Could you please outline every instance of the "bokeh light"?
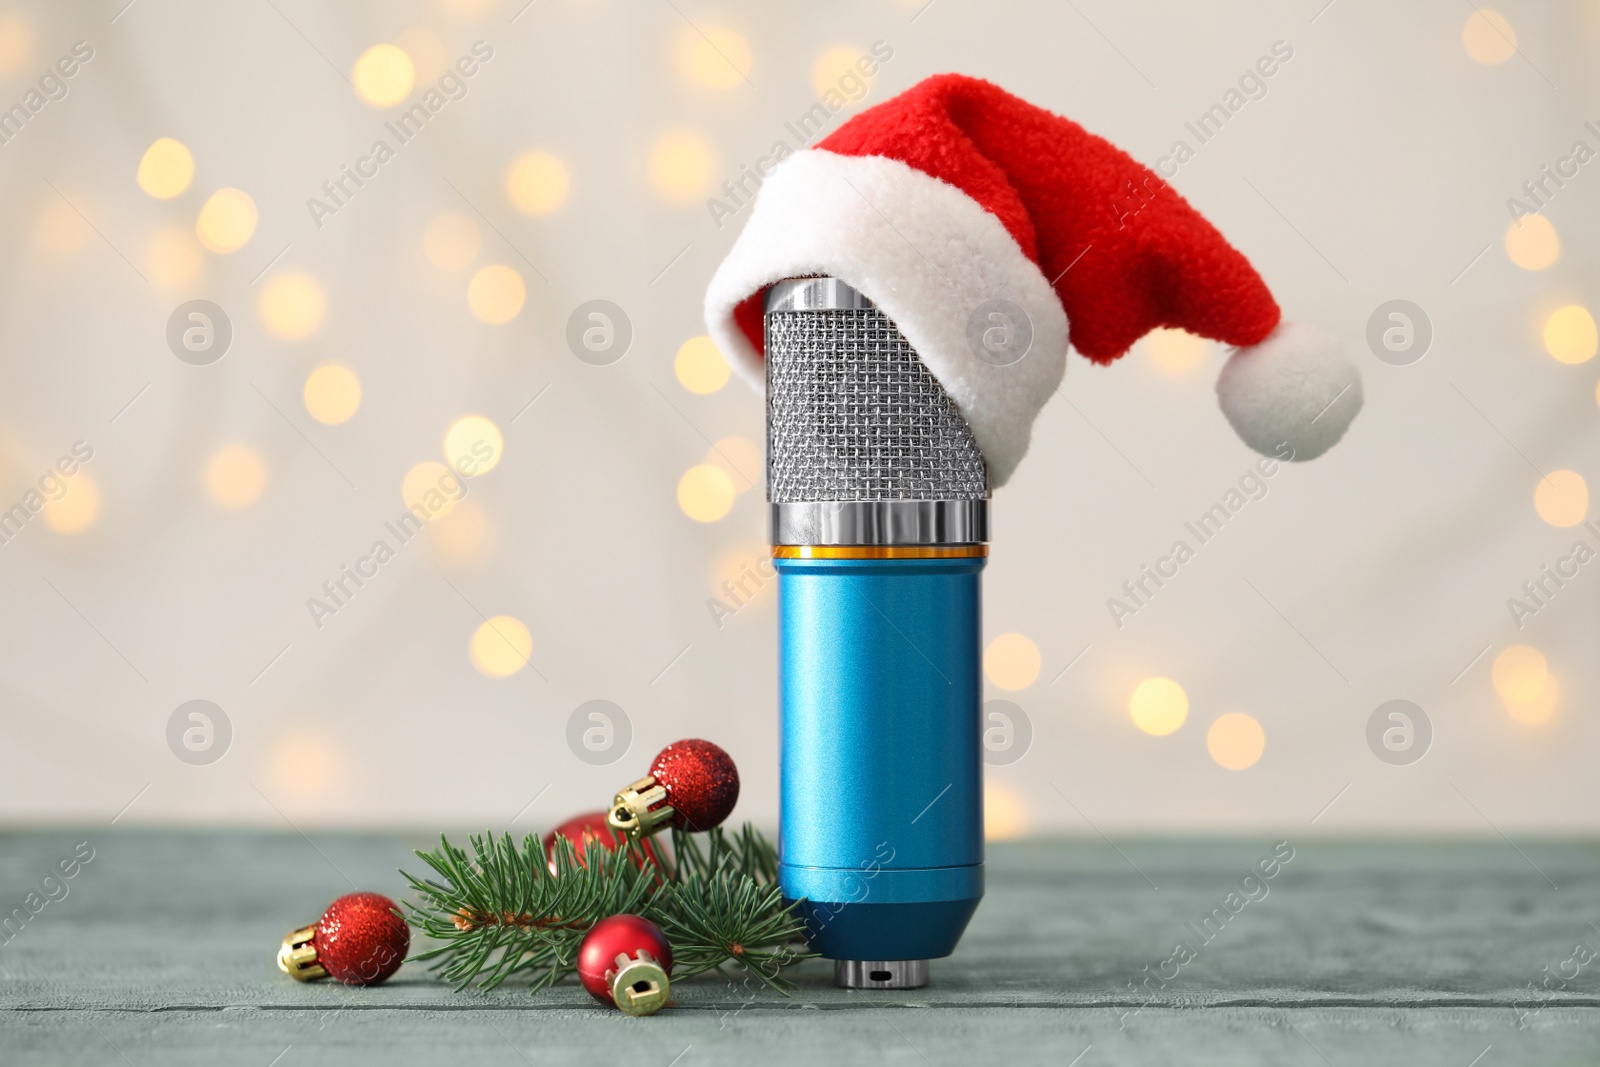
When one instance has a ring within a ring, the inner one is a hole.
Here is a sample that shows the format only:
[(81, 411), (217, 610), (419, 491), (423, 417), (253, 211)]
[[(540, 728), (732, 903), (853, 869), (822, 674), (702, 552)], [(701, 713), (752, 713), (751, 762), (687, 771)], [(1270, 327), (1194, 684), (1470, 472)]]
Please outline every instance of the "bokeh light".
[(505, 180), (506, 193), (513, 206), (521, 213), (536, 217), (548, 215), (558, 209), (565, 200), (570, 188), (570, 178), (565, 164), (555, 155), (540, 151), (529, 151), (518, 156), (507, 169)]
[(411, 467), (402, 480), (401, 495), (406, 509), (420, 508), (424, 516), (435, 519), (448, 515), (457, 504), (464, 492), (458, 475), (443, 463), (428, 459)]
[(1207, 748), (1213, 760), (1227, 770), (1244, 770), (1258, 762), (1264, 752), (1265, 740), (1264, 730), (1256, 719), (1242, 712), (1230, 712), (1219, 717), (1211, 725), (1207, 734)]
[(196, 234), (202, 244), (211, 251), (224, 254), (234, 252), (248, 242), (256, 229), (258, 214), (255, 203), (247, 193), (235, 188), (222, 188), (213, 193), (202, 207), (197, 219)]
[(984, 672), (989, 681), (1001, 690), (1020, 691), (1032, 685), (1040, 673), (1042, 659), (1037, 645), (1025, 634), (1009, 632), (999, 635), (989, 642), (983, 656)]
[(64, 535), (73, 535), (81, 532), (93, 524), (100, 511), (100, 493), (97, 485), (82, 469), (65, 481), (68, 488), (64, 496), (48, 502), (41, 513), (44, 522), (54, 532)]
[(1570, 364), (1581, 364), (1594, 357), (1600, 340), (1594, 319), (1588, 309), (1579, 305), (1568, 305), (1555, 310), (1547, 319), (1543, 328), (1543, 342), (1548, 353), (1559, 362)]
[(1012, 840), (1024, 836), (1028, 828), (1028, 805), (1021, 795), (1009, 787), (995, 783), (986, 783), (984, 789), (984, 837), (986, 841), (997, 841)]
[(475, 499), (467, 498), (458, 502), (447, 515), (435, 519), (427, 525), (428, 542), (440, 557), (452, 563), (464, 563), (483, 559), (488, 554), (493, 542), (493, 528), (488, 513)]
[(742, 35), (730, 29), (719, 27), (704, 27), (700, 29), (686, 28), (679, 36), (675, 52), (675, 65), (680, 76), (690, 83), (721, 90), (735, 87), (745, 80), (751, 71), (752, 53), (749, 43)]
[(273, 746), (271, 758), (271, 775), (279, 790), (289, 795), (300, 797), (313, 796), (324, 792), (334, 780), (338, 765), (338, 761), (330, 744), (322, 737), (307, 733), (297, 733), (284, 738)]
[(1574, 526), (1584, 521), (1587, 512), (1588, 494), (1585, 480), (1579, 473), (1569, 470), (1555, 470), (1539, 480), (1535, 489), (1534, 498), (1535, 508), (1541, 519), (1553, 526), (1561, 528)]
[(434, 218), (425, 231), (423, 240), (425, 255), (431, 265), (440, 270), (455, 271), (466, 269), (477, 257), (481, 247), (481, 236), (477, 225), (467, 216), (457, 213), (446, 213)]
[(530, 631), (519, 619), (508, 615), (500, 615), (488, 619), (475, 629), (470, 641), (469, 652), (472, 663), (481, 673), (491, 678), (504, 678), (516, 673), (528, 665), (533, 643)]
[(166, 288), (177, 288), (189, 285), (202, 274), (205, 262), (203, 251), (192, 232), (181, 226), (169, 226), (161, 229), (152, 237), (146, 256), (147, 271), (153, 283)]
[(1170, 328), (1160, 328), (1151, 332), (1146, 339), (1149, 353), (1160, 370), (1167, 374), (1177, 376), (1188, 372), (1200, 365), (1210, 345), (1206, 339), (1180, 329)]
[(33, 49), (33, 32), (27, 20), (17, 11), (8, 11), (0, 15), (0, 76), (9, 76), (18, 72), (28, 61)]
[(505, 264), (487, 264), (475, 272), (468, 285), (468, 303), (475, 316), (488, 324), (503, 324), (512, 320), (520, 313), (526, 298), (526, 289), (521, 274)]
[(194, 172), (194, 160), (188, 148), (181, 142), (172, 138), (162, 137), (153, 142), (146, 150), (139, 163), (136, 179), (141, 190), (156, 199), (171, 199), (189, 188)]
[(677, 499), (679, 507), (685, 515), (696, 522), (707, 523), (718, 521), (727, 515), (732, 506), (736, 493), (730, 476), (717, 466), (702, 464), (691, 468), (682, 475), (677, 486)]
[(1534, 647), (1516, 644), (1505, 649), (1496, 658), (1491, 669), (1491, 681), (1500, 698), (1508, 704), (1525, 704), (1538, 699), (1550, 679), (1546, 657)]
[(1504, 246), (1507, 256), (1516, 266), (1529, 271), (1543, 270), (1556, 262), (1560, 255), (1560, 239), (1552, 223), (1542, 215), (1526, 215), (1509, 224), (1504, 235)]
[(258, 310), (262, 323), (269, 332), (284, 340), (300, 340), (316, 332), (325, 317), (326, 302), (321, 286), (311, 277), (300, 272), (288, 271), (276, 275), (265, 282), (258, 300)]
[(1516, 53), (1516, 36), (1514, 30), (1507, 20), (1494, 9), (1485, 7), (1479, 7), (1467, 18), (1462, 28), (1461, 37), (1463, 47), (1470, 58), (1479, 63), (1487, 65), (1496, 65), (1504, 62)]
[(727, 383), (731, 374), (731, 367), (708, 335), (699, 335), (684, 342), (677, 351), (674, 363), (675, 374), (682, 386), (691, 392), (703, 395), (715, 393)]
[(866, 58), (865, 52), (853, 45), (844, 44), (828, 48), (814, 61), (812, 68), (812, 87), (819, 98), (836, 92), (849, 101), (853, 96), (858, 99), (865, 95), (857, 84), (869, 85), (871, 80), (862, 76), (857, 64)]
[(1177, 730), (1185, 722), (1189, 708), (1188, 696), (1182, 686), (1170, 678), (1157, 676), (1142, 680), (1131, 693), (1128, 704), (1129, 714), (1136, 728), (1149, 735), (1164, 736)]
[(1503, 705), (1508, 716), (1517, 723), (1528, 726), (1537, 726), (1548, 722), (1554, 717), (1559, 701), (1559, 686), (1554, 676), (1547, 676), (1539, 694), (1526, 701), (1503, 701)]
[(319, 422), (328, 425), (337, 425), (346, 422), (357, 413), (361, 400), (361, 383), (354, 370), (340, 363), (325, 363), (315, 368), (308, 376), (304, 385), (303, 398), (308, 413)]
[(405, 100), (415, 84), (415, 69), (410, 57), (404, 50), (393, 44), (381, 43), (368, 48), (356, 61), (352, 71), (352, 79), (359, 97), (370, 106), (381, 109), (391, 107)]
[(73, 206), (59, 197), (53, 195), (44, 202), (35, 225), (35, 237), (40, 247), (50, 258), (60, 261), (69, 259), (82, 249), (90, 238), (92, 231), (89, 225)]
[(716, 163), (714, 151), (704, 137), (692, 131), (679, 130), (662, 134), (652, 146), (648, 160), (648, 171), (651, 187), (661, 199), (673, 204), (694, 203), (707, 193), (713, 182)]
[(718, 439), (705, 455), (705, 462), (719, 468), (727, 474), (737, 493), (742, 493), (764, 483), (764, 466), (761, 447), (748, 439), (734, 436)]
[(470, 414), (457, 419), (446, 431), (443, 441), (444, 453), (448, 462), (459, 471), (470, 476), (480, 475), (493, 469), (499, 462), (503, 453), (503, 436), (499, 428), (491, 419), (479, 414)]
[(246, 444), (231, 444), (218, 450), (208, 463), (205, 477), (207, 489), (214, 500), (225, 508), (242, 509), (253, 503), (262, 495), (267, 483), (267, 469), (264, 459), (256, 449)]

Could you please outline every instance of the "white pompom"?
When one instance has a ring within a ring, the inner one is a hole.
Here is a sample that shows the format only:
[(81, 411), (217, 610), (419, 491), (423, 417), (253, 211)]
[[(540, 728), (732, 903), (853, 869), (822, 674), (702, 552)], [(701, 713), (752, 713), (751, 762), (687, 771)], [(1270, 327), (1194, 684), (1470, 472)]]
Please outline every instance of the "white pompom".
[(1283, 322), (1260, 344), (1238, 350), (1228, 361), (1217, 380), (1217, 391), (1221, 408), (1240, 438), (1257, 452), (1282, 459), (1308, 460), (1319, 456), (1339, 440), (1362, 406), (1362, 386), (1356, 366), (1343, 352), (1337, 340), (1319, 328), (1303, 323)]

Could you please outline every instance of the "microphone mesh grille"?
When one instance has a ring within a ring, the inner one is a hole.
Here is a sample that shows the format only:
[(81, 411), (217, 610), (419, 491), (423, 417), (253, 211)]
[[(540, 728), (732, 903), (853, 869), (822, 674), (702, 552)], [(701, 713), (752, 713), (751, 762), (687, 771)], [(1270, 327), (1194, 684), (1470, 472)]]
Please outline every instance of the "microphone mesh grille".
[(842, 501), (983, 499), (988, 493), (986, 465), (970, 431), (956, 407), (891, 320), (876, 308), (846, 310), (772, 311), (765, 316), (768, 496), (771, 503)]

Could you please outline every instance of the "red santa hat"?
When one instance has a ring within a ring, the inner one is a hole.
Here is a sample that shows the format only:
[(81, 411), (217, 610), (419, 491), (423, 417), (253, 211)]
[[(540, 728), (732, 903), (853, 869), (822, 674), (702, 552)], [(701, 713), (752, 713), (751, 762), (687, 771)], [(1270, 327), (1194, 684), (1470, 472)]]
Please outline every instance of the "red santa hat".
[[(1278, 305), (1247, 259), (1165, 182), (1110, 142), (977, 78), (937, 75), (853, 118), (815, 146), (784, 159), (763, 182), (744, 229), (716, 273), (705, 298), (710, 334), (739, 371), (759, 388), (763, 378), (763, 297), (770, 284), (804, 274), (837, 276), (867, 296), (897, 325), (969, 423), (996, 486), (1007, 480), (1027, 450), (1033, 420), (1061, 381), (1068, 342), (1091, 361), (1109, 364), (1154, 327), (1175, 327), (1237, 347), (1216, 383), (1222, 410), (1243, 440), (1259, 452), (1302, 460), (1318, 456), (1340, 438), (1362, 404), (1359, 376), (1334, 339), (1309, 325), (1282, 322)], [(1032, 336), (1027, 354), (1013, 363), (985, 357), (972, 341), (974, 317), (997, 299), (1023, 311)]]

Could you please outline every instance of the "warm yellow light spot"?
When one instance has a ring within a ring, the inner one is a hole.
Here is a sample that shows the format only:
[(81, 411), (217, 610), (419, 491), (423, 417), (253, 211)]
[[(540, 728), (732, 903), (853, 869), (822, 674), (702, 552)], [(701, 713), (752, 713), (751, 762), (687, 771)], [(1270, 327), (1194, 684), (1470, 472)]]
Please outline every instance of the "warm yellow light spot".
[(307, 377), (303, 392), (304, 402), (309, 414), (319, 422), (329, 425), (337, 425), (346, 422), (358, 412), (361, 399), (361, 384), (358, 376), (351, 368), (337, 363), (326, 363), (314, 369)]
[(51, 197), (44, 205), (35, 225), (35, 236), (42, 250), (55, 260), (67, 260), (82, 249), (89, 239), (92, 232), (87, 222), (71, 205), (58, 197)]
[(255, 231), (258, 219), (256, 206), (248, 194), (236, 188), (223, 188), (212, 194), (201, 208), (196, 225), (196, 235), (206, 248), (216, 253), (231, 253), (247, 243)]
[(424, 252), (430, 264), (441, 270), (455, 271), (464, 269), (476, 259), (481, 247), (481, 237), (478, 227), (470, 218), (458, 213), (445, 213), (435, 218), (424, 232)]
[(493, 7), (497, 0), (440, 0), (440, 6), (453, 15), (460, 17), (469, 17), (483, 14)]
[(1508, 704), (1526, 704), (1538, 698), (1550, 679), (1547, 662), (1543, 654), (1529, 645), (1510, 646), (1497, 656), (1491, 669), (1492, 684), (1502, 700)]
[(415, 70), (409, 54), (394, 44), (381, 43), (368, 48), (356, 61), (352, 73), (352, 79), (359, 97), (370, 106), (381, 109), (391, 107), (406, 99), (415, 84)]
[(1548, 676), (1538, 695), (1527, 701), (1505, 701), (1504, 706), (1507, 713), (1513, 720), (1523, 725), (1535, 726), (1546, 723), (1554, 716), (1559, 700), (1559, 687), (1557, 681), (1553, 676)]
[(465, 492), (465, 486), (456, 472), (439, 461), (427, 460), (413, 466), (403, 478), (401, 492), (404, 505), (420, 519), (431, 520), (449, 514)]
[(212, 457), (206, 469), (206, 486), (216, 502), (229, 509), (242, 509), (253, 503), (260, 497), (266, 486), (267, 472), (265, 461), (255, 448), (244, 444), (233, 444), (221, 448)]
[(739, 85), (748, 75), (751, 69), (752, 51), (746, 39), (735, 31), (725, 28), (707, 27), (700, 32), (688, 27), (679, 35), (675, 55), (678, 73), (687, 81), (714, 89), (727, 89)]
[(0, 76), (8, 76), (18, 72), (28, 59), (33, 48), (33, 33), (26, 19), (14, 10), (0, 16)]
[(503, 436), (497, 425), (487, 417), (475, 413), (458, 418), (447, 430), (443, 442), (444, 452), (448, 462), (466, 476), (476, 476), (492, 470), (499, 462), (503, 453)]
[(1594, 357), (1600, 340), (1594, 319), (1586, 308), (1578, 305), (1570, 305), (1558, 309), (1547, 318), (1543, 331), (1544, 344), (1550, 355), (1560, 362), (1571, 364), (1583, 363)]
[(282, 791), (294, 796), (310, 796), (323, 792), (334, 779), (338, 762), (329, 744), (322, 738), (307, 734), (296, 734), (285, 738), (273, 747), (271, 761), (272, 777)]
[(62, 479), (67, 487), (65, 494), (58, 499), (48, 501), (41, 514), (47, 526), (57, 533), (67, 535), (77, 534), (90, 526), (98, 515), (100, 508), (100, 495), (97, 485), (87, 474), (80, 470), (70, 478)]
[(709, 143), (700, 134), (685, 130), (667, 132), (656, 140), (649, 154), (648, 169), (650, 183), (657, 195), (669, 203), (682, 204), (698, 201), (709, 188), (714, 179), (715, 155)]
[(170, 226), (159, 230), (152, 239), (146, 257), (147, 271), (154, 283), (165, 288), (176, 288), (187, 285), (199, 277), (204, 265), (203, 251), (192, 233), (186, 227)]
[(493, 530), (487, 513), (474, 499), (462, 499), (447, 515), (429, 523), (427, 530), (430, 545), (442, 558), (455, 563), (464, 563), (484, 559), (493, 543)]
[(727, 474), (737, 493), (742, 493), (764, 483), (764, 463), (760, 446), (745, 438), (735, 436), (718, 439), (706, 453), (705, 462), (717, 467)]
[(1136, 686), (1129, 698), (1129, 713), (1136, 727), (1144, 733), (1156, 736), (1164, 736), (1177, 730), (1185, 722), (1189, 708), (1188, 696), (1180, 684), (1169, 678), (1157, 676), (1146, 679)]
[(313, 334), (320, 326), (325, 315), (326, 303), (321, 287), (313, 278), (302, 273), (290, 271), (275, 275), (264, 284), (258, 302), (258, 310), (262, 322), (269, 332), (286, 340), (300, 340)]
[(1484, 65), (1496, 65), (1504, 62), (1516, 53), (1516, 36), (1514, 30), (1504, 17), (1492, 8), (1479, 7), (1464, 23), (1461, 33), (1463, 47), (1470, 58)]
[(731, 478), (721, 469), (708, 463), (689, 468), (680, 479), (677, 488), (677, 499), (680, 508), (686, 516), (697, 522), (708, 523), (722, 519), (731, 509), (736, 494)]
[(470, 657), (475, 667), (487, 677), (502, 678), (512, 675), (528, 664), (532, 649), (532, 637), (528, 629), (520, 620), (508, 615), (500, 615), (487, 620), (474, 631), (469, 646)]
[(1034, 641), (1020, 633), (1011, 632), (998, 635), (988, 644), (983, 657), (984, 672), (989, 681), (1000, 689), (1011, 691), (1026, 689), (1037, 679), (1042, 662), (1040, 653)]
[(1214, 761), (1225, 769), (1242, 770), (1253, 766), (1263, 754), (1266, 739), (1263, 728), (1256, 719), (1242, 712), (1230, 712), (1221, 716), (1213, 722), (1207, 733), (1207, 748)]
[(736, 613), (752, 603), (776, 593), (776, 572), (771, 562), (769, 546), (757, 543), (747, 543), (725, 551), (717, 558), (708, 574), (709, 592), (724, 608)]
[(849, 102), (862, 99), (871, 80), (862, 76), (859, 66), (866, 58), (865, 53), (854, 45), (839, 45), (827, 49), (814, 61), (812, 69), (812, 84), (816, 94), (824, 98), (831, 93), (837, 94)]
[(677, 351), (674, 364), (675, 373), (681, 385), (691, 392), (703, 395), (715, 393), (725, 385), (731, 375), (731, 368), (713, 341), (705, 334), (686, 340)]
[(1531, 271), (1543, 270), (1556, 262), (1560, 254), (1560, 239), (1552, 223), (1542, 215), (1528, 215), (1520, 218), (1509, 224), (1504, 236), (1504, 245), (1507, 256), (1518, 267)]
[(1147, 337), (1149, 352), (1159, 368), (1168, 375), (1179, 375), (1194, 369), (1201, 363), (1209, 347), (1209, 342), (1205, 339), (1180, 329), (1161, 328), (1153, 331)]
[(526, 289), (521, 275), (514, 269), (503, 264), (489, 264), (479, 269), (470, 280), (468, 288), (468, 302), (472, 311), (481, 321), (491, 324), (503, 324), (515, 318), (522, 308), (526, 297)]
[(507, 169), (505, 183), (507, 195), (514, 207), (524, 214), (537, 217), (550, 214), (560, 207), (566, 198), (570, 187), (570, 178), (565, 164), (556, 156), (543, 151), (528, 151), (517, 157)]
[(1586, 482), (1579, 473), (1569, 470), (1558, 470), (1551, 472), (1539, 481), (1536, 487), (1534, 497), (1535, 508), (1541, 519), (1553, 526), (1562, 528), (1574, 526), (1582, 522), (1586, 517), (1588, 498)]
[(1024, 836), (1028, 828), (1027, 805), (1023, 798), (1013, 789), (997, 784), (986, 784), (984, 791), (984, 837), (986, 841), (996, 841), (1011, 840)]
[(180, 194), (190, 186), (194, 172), (194, 161), (189, 149), (181, 142), (172, 138), (163, 137), (154, 141), (144, 153), (137, 170), (137, 182), (141, 190), (158, 199), (170, 199)]

